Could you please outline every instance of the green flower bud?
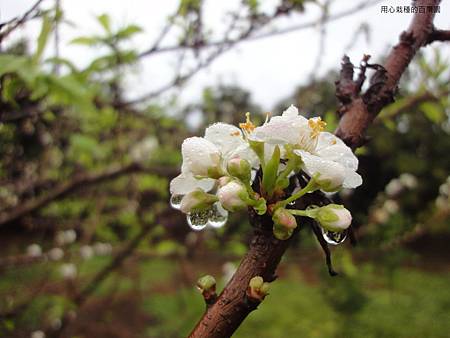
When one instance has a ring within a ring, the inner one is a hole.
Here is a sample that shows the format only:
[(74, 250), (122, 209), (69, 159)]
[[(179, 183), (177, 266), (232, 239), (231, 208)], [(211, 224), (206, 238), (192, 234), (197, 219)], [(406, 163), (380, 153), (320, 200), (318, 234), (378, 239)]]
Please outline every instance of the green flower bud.
[(286, 229), (294, 229), (297, 227), (297, 223), (295, 217), (287, 210), (283, 208), (280, 208), (276, 209), (272, 217), (274, 224), (278, 225)]
[(206, 275), (198, 279), (197, 284), (197, 286), (202, 292), (206, 290), (214, 290), (215, 292), (216, 282), (216, 281), (214, 277), (210, 275)]
[(250, 280), (248, 289), (247, 290), (247, 296), (250, 300), (259, 302), (263, 300), (268, 293), (270, 287), (270, 283), (264, 282), (262, 277), (260, 276), (255, 276)]
[(251, 174), (251, 166), (248, 160), (237, 158), (233, 158), (228, 162), (227, 167), (228, 173), (244, 182), (250, 182)]
[(184, 196), (181, 202), (180, 209), (182, 212), (187, 214), (193, 211), (203, 210), (208, 208), (214, 203), (218, 201), (217, 196), (207, 193), (200, 189), (197, 189)]
[(336, 232), (340, 232), (346, 229), (350, 226), (352, 219), (351, 213), (345, 208), (342, 205), (331, 204), (317, 209), (317, 213), (314, 218), (318, 221), (323, 228), (329, 231)]

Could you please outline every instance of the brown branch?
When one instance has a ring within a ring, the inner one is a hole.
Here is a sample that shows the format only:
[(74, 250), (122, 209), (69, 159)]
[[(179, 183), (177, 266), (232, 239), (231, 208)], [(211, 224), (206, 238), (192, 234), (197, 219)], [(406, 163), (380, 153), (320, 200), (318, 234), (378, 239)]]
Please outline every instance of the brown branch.
[(430, 34), (426, 43), (429, 44), (436, 41), (442, 41), (440, 42), (446, 41), (450, 41), (450, 30), (442, 30), (434, 29), (431, 34)]
[[(344, 63), (345, 69), (341, 74), (343, 79), (337, 86), (342, 106), (341, 112), (344, 114), (336, 133), (351, 147), (355, 148), (362, 144), (363, 134), (381, 109), (392, 101), (397, 88), (398, 81), (418, 49), (425, 44), (432, 29), (434, 14), (427, 13), (414, 15), (410, 28), (401, 35), (400, 43), (396, 45), (388, 57), (384, 68), (367, 64), (368, 57), (362, 67), (370, 66), (378, 69), (372, 78), (370, 88), (362, 97), (359, 93), (365, 76), (362, 72), (357, 81), (353, 81), (353, 67), (349, 61)], [(249, 249), (232, 279), (219, 296), (217, 302), (207, 310), (189, 336), (191, 338), (204, 338), (211, 337), (218, 338), (231, 336), (250, 312), (259, 305), (247, 301), (245, 291), (251, 278), (257, 276), (262, 276), (265, 281), (273, 281), (275, 277), (275, 271), (291, 240), (283, 241), (276, 240), (272, 233), (272, 222), (269, 216), (259, 217), (250, 212), (250, 221), (256, 229), (251, 241)], [(418, 0), (418, 6), (439, 5), (439, 0)], [(304, 201), (308, 206), (312, 201)]]
[[(225, 38), (218, 41), (212, 41), (198, 46), (182, 44), (157, 48), (152, 47), (138, 55), (139, 58), (148, 56), (159, 53), (173, 52), (185, 49), (203, 49), (218, 46), (238, 43), (244, 40), (239, 37), (238, 38), (232, 39)], [(248, 36), (245, 41), (251, 41), (263, 39), (294, 32), (305, 29), (316, 27), (323, 20), (322, 16), (318, 18), (307, 22), (276, 30), (256, 35)], [(386, 0), (375, 0), (370, 2), (362, 2), (349, 9), (336, 14), (328, 16), (325, 23), (336, 21), (378, 4)]]
[(20, 17), (18, 17), (14, 18), (7, 22), (0, 24), (0, 29), (4, 28), (2, 27), (7, 27), (4, 31), (0, 33), (0, 43), (2, 42), (5, 37), (6, 37), (13, 31), (30, 19), (37, 18), (35, 17), (39, 16), (39, 12), (38, 12), (33, 15), (30, 15), (36, 10), (38, 10), (38, 8), (43, 0), (39, 0), (35, 2), (35, 3), (25, 14)]
[(108, 180), (114, 179), (120, 176), (134, 172), (142, 172), (157, 173), (163, 175), (171, 175), (169, 168), (154, 166), (150, 167), (146, 167), (136, 162), (124, 166), (118, 165), (112, 165), (108, 168), (100, 172), (94, 173), (89, 173), (77, 175), (65, 182), (63, 182), (57, 185), (45, 194), (25, 202), (13, 209), (4, 211), (0, 213), (0, 226), (10, 223), (19, 219), (24, 216), (36, 211), (41, 208), (56, 200), (64, 197), (77, 189), (91, 185), (98, 184)]
[[(347, 78), (337, 82), (337, 93), (344, 93), (344, 96), (337, 96), (341, 103), (339, 112), (343, 115), (335, 134), (342, 139), (350, 146), (355, 148), (365, 143), (364, 136), (367, 129), (374, 119), (383, 108), (394, 100), (400, 78), (419, 49), (426, 44), (433, 31), (433, 22), (435, 13), (416, 13), (413, 18), (409, 28), (401, 34), (399, 43), (393, 47), (388, 56), (383, 66), (375, 65), (370, 66), (376, 69), (375, 74), (371, 77), (369, 89), (364, 93), (359, 92), (360, 88)], [(417, 6), (439, 6), (440, 0), (417, 0)], [(347, 66), (353, 67), (347, 57), (346, 62)]]

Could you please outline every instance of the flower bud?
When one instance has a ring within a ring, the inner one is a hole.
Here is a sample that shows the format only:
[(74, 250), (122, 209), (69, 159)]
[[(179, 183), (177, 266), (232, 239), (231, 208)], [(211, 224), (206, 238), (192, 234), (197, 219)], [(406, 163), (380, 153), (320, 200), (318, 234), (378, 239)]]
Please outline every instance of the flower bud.
[(195, 210), (202, 210), (206, 209), (210, 206), (217, 201), (217, 196), (209, 194), (200, 189), (197, 189), (184, 196), (181, 202), (180, 209), (182, 212), (187, 214)]
[(350, 226), (352, 219), (351, 213), (345, 208), (342, 205), (330, 204), (325, 206), (318, 209), (317, 214), (315, 218), (320, 224), (323, 228), (329, 231), (335, 232), (339, 232), (345, 230)]
[(265, 282), (261, 276), (255, 276), (249, 281), (249, 285), (247, 291), (247, 296), (250, 300), (259, 302), (263, 300), (268, 293), (270, 287), (269, 283)]
[(248, 204), (244, 201), (249, 198), (246, 190), (244, 186), (236, 181), (232, 181), (227, 184), (219, 189), (217, 193), (220, 202), (225, 209), (232, 212), (245, 208)]
[(230, 176), (223, 176), (221, 177), (217, 180), (219, 187), (223, 187), (224, 186), (233, 180)]
[(210, 275), (206, 275), (202, 277), (197, 281), (197, 286), (198, 288), (202, 294), (205, 301), (207, 305), (211, 305), (215, 302), (217, 298), (216, 289), (216, 281), (214, 277)]
[(206, 275), (198, 279), (197, 283), (197, 287), (202, 291), (214, 289), (215, 292), (216, 285), (216, 281), (214, 277), (210, 275)]
[(251, 166), (248, 160), (237, 158), (233, 158), (228, 162), (227, 167), (228, 173), (244, 182), (249, 182), (251, 177)]
[(287, 210), (283, 208), (279, 208), (277, 209), (276, 209), (272, 217), (274, 224), (290, 230), (294, 229), (297, 227), (297, 223), (295, 217)]

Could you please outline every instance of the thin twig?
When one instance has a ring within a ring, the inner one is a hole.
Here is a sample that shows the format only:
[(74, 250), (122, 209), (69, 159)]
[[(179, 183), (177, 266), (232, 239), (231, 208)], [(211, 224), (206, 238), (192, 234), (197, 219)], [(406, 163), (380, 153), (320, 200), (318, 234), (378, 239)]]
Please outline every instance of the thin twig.
[(0, 24), (0, 29), (1, 29), (6, 26), (7, 27), (4, 32), (0, 32), (0, 43), (2, 42), (4, 38), (8, 36), (11, 32), (18, 28), (18, 27), (23, 24), (28, 20), (37, 17), (37, 14), (36, 14), (32, 16), (31, 15), (39, 6), (42, 2), (44, 0), (38, 0), (25, 14), (20, 17), (17, 17), (12, 19), (7, 22)]

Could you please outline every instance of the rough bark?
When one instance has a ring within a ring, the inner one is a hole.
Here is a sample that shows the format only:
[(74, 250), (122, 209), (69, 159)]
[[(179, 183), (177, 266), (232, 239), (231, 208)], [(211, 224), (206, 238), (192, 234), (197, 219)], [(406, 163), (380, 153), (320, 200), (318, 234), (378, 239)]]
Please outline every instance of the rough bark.
[[(362, 85), (360, 78), (354, 82), (343, 69), (353, 67), (348, 58), (344, 57), (341, 78), (337, 83), (337, 96), (341, 103), (339, 112), (342, 117), (335, 133), (348, 145), (355, 149), (365, 143), (364, 135), (367, 129), (382, 108), (394, 101), (395, 96), (400, 78), (419, 49), (429, 43), (432, 36), (440, 31), (433, 29), (434, 12), (415, 14), (408, 29), (401, 34), (399, 41), (391, 50), (383, 66), (377, 65), (370, 65), (377, 70), (371, 78), (369, 89), (363, 93), (359, 93)], [(438, 6), (441, 0), (417, 0), (416, 6)], [(369, 59), (365, 56), (362, 64), (363, 68), (360, 75), (365, 73), (365, 65)]]
[[(367, 65), (368, 56), (364, 56), (361, 72), (356, 81), (353, 81), (353, 66), (348, 59), (344, 59), (341, 79), (337, 84), (337, 95), (341, 102), (340, 114), (342, 117), (336, 135), (343, 139), (350, 147), (355, 148), (364, 143), (364, 134), (370, 124), (383, 107), (392, 102), (401, 76), (420, 47), (425, 45), (429, 40), (429, 36), (433, 31), (434, 13), (415, 14), (408, 30), (401, 35), (399, 43), (392, 49), (383, 66)], [(217, 302), (208, 308), (189, 336), (191, 338), (215, 338), (230, 337), (240, 325), (250, 312), (257, 308), (258, 304), (249, 302), (246, 296), (246, 292), (250, 279), (255, 276), (262, 276), (265, 281), (272, 281), (275, 277), (275, 271), (281, 258), (289, 245), (290, 241), (279, 241), (273, 237), (271, 229), (271, 219), (266, 216), (258, 218), (250, 212), (250, 222), (256, 228), (251, 240), (249, 249), (233, 277), (219, 296)], [(371, 66), (377, 70), (371, 79), (369, 88), (364, 94), (360, 93), (365, 77), (365, 68)], [(416, 6), (439, 6), (440, 0), (418, 0)]]

